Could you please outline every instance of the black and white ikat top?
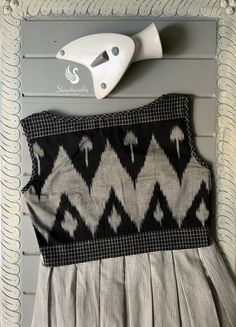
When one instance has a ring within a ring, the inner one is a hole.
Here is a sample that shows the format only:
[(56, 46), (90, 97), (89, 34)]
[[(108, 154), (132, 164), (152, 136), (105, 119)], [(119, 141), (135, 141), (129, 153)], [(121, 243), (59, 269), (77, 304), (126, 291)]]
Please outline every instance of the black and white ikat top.
[(20, 121), (27, 139), (32, 161), (32, 172), (30, 180), (22, 189), (36, 235), (43, 261), (45, 266), (58, 266), (106, 258), (155, 251), (199, 247), (211, 245), (209, 230), (211, 219), (211, 171), (208, 164), (199, 156), (193, 141), (190, 119), (190, 96), (172, 93), (162, 95), (146, 105), (128, 110), (111, 113), (80, 116), (60, 116), (48, 111), (31, 114)]

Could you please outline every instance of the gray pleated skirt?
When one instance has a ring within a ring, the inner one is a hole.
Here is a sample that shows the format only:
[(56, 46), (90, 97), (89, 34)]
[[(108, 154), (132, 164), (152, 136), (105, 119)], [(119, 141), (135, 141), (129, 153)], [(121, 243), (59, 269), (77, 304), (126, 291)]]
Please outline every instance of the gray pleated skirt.
[(211, 246), (191, 249), (153, 252), (99, 260), (58, 267), (44, 267), (40, 260), (37, 286), (32, 323), (31, 327), (147, 327), (216, 327), (220, 326), (227, 327), (236, 327), (236, 287), (217, 245), (214, 241)]

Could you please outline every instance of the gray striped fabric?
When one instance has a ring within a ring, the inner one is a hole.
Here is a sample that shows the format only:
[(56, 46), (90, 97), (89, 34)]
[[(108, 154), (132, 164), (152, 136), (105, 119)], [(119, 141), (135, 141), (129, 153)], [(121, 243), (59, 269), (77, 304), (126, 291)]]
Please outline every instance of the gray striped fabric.
[(105, 259), (57, 267), (45, 267), (40, 260), (36, 298), (34, 306), (33, 318), (31, 327), (147, 327), (236, 327), (236, 286), (231, 277), (216, 243), (212, 242), (211, 246), (190, 249), (161, 251)]

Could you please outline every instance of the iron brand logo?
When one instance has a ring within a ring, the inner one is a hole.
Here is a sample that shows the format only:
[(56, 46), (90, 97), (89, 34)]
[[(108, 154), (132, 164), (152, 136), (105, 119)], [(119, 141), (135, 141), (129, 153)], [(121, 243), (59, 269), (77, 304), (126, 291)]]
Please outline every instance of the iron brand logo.
[(70, 71), (70, 67), (69, 65), (66, 69), (65, 74), (66, 79), (72, 83), (72, 84), (76, 84), (78, 83), (80, 79), (77, 73), (78, 72), (78, 68), (77, 67), (73, 68), (72, 72)]
[(76, 88), (72, 86), (75, 85), (79, 83), (80, 82), (80, 78), (78, 73), (78, 69), (79, 68), (75, 67), (72, 69), (71, 70), (70, 65), (68, 65), (64, 72), (65, 78), (70, 82), (68, 83), (73, 84), (68, 88), (66, 88), (62, 85), (61, 84), (57, 85), (57, 93), (73, 93), (83, 95), (84, 93), (88, 93), (88, 89), (86, 85), (87, 84), (82, 84), (81, 87), (78, 87)]

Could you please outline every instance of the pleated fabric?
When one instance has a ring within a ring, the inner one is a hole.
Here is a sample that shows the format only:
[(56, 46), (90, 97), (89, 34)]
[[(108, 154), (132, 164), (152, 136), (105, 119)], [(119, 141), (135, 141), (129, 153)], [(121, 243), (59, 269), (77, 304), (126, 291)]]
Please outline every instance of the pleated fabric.
[(30, 327), (153, 327), (236, 327), (236, 287), (217, 245), (214, 241), (211, 246), (191, 249), (161, 251), (111, 258), (57, 267), (45, 267), (40, 259), (32, 323)]

